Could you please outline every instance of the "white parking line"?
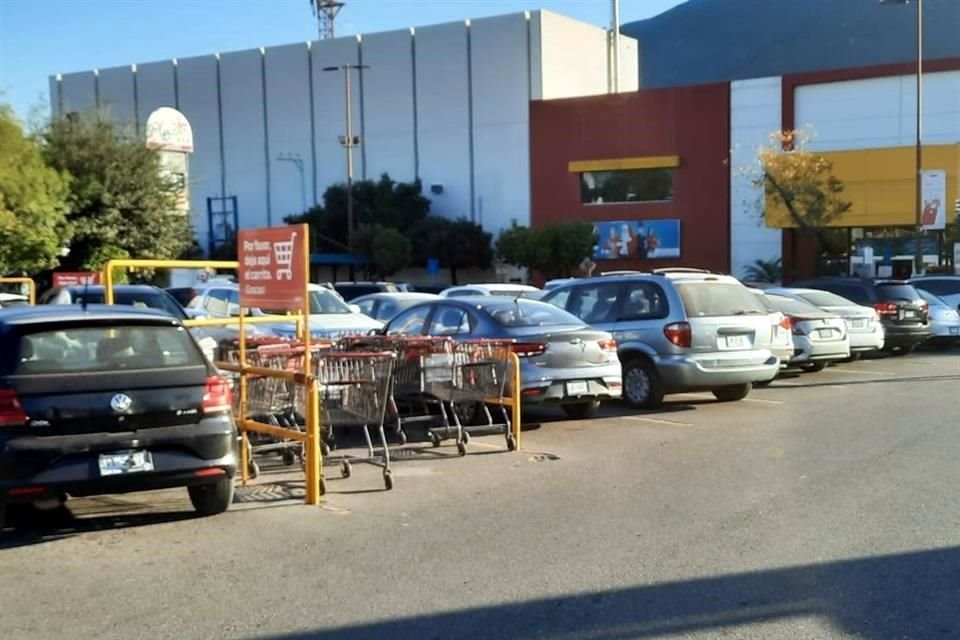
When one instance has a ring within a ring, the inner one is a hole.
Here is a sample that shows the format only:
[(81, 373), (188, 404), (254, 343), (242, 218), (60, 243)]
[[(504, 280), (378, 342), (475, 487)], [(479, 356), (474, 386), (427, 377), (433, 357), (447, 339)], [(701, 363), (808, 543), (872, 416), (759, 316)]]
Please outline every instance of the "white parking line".
[(785, 402), (777, 400), (772, 400), (753, 398), (748, 397), (741, 400), (742, 402), (746, 402), (759, 403), (773, 405), (783, 405)]
[(894, 376), (898, 374), (892, 372), (875, 370), (871, 371), (862, 370), (858, 369), (854, 370), (848, 369), (841, 369), (825, 368), (821, 372), (840, 374), (851, 375), (861, 374), (883, 376)]
[(694, 425), (691, 423), (670, 420), (653, 418), (642, 416), (622, 416), (628, 420), (642, 421), (673, 426), (682, 426), (689, 427)]

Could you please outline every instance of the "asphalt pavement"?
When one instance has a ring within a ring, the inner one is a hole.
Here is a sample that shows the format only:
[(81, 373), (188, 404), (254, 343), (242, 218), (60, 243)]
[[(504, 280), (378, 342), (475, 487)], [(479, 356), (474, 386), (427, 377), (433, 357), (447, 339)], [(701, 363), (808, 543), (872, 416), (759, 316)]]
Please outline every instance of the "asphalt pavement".
[(866, 360), (780, 380), (737, 403), (718, 403), (708, 394), (672, 395), (662, 411), (639, 413), (612, 404), (592, 421), (565, 421), (556, 410), (529, 411), (521, 452), (506, 453), (502, 437), (474, 438), (464, 459), (450, 446), (412, 451), (394, 464), (395, 490), (384, 492), (378, 468), (357, 464), (349, 480), (330, 469), (329, 493), (322, 508), (299, 505), (303, 482), (282, 467), (238, 492), (236, 508), (218, 518), (193, 518), (185, 492), (173, 491), (70, 501), (70, 513), (20, 513), (19, 529), (0, 540), (0, 639), (137, 638), (397, 639), (619, 640), (629, 638), (960, 638), (960, 436), (960, 351)]

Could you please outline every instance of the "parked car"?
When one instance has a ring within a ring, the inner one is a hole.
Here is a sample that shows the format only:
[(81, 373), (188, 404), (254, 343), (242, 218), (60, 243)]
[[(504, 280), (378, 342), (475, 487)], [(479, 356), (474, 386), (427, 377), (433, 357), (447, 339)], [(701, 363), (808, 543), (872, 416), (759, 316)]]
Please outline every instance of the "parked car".
[(185, 486), (195, 510), (206, 515), (223, 512), (231, 506), (237, 461), (237, 433), (231, 414), (231, 387), (206, 360), (189, 332), (167, 312), (123, 306), (93, 305), (67, 308), (47, 305), (0, 311), (0, 530), (8, 503), (24, 502), (57, 503), (69, 496), (86, 496)]
[(385, 327), (386, 335), (424, 335), (449, 336), (455, 339), (484, 338), (513, 340), (513, 350), (520, 358), (521, 389), (524, 405), (558, 403), (570, 417), (580, 419), (594, 416), (602, 399), (619, 398), (622, 390), (621, 367), (617, 354), (616, 343), (609, 332), (590, 328), (581, 320), (554, 306), (536, 301), (498, 296), (476, 296), (441, 299), (416, 305), (395, 316)]
[(398, 293), (375, 293), (353, 299), (352, 304), (358, 307), (362, 313), (381, 322), (386, 322), (393, 318), (396, 314), (418, 303), (429, 301), (439, 298), (436, 294), (412, 292), (400, 292)]
[(542, 296), (543, 291), (535, 286), (513, 283), (495, 283), (491, 284), (476, 284), (453, 286), (440, 292), (440, 297), (491, 296), (518, 297), (537, 299)]
[(928, 321), (928, 308), (917, 290), (908, 282), (899, 280), (873, 279), (846, 277), (822, 278), (792, 283), (792, 287), (822, 290), (831, 292), (849, 300), (858, 305), (873, 307), (879, 315), (884, 331), (884, 351), (899, 355), (911, 353), (918, 345), (926, 341), (932, 334)]
[(764, 293), (772, 305), (787, 316), (791, 328), (795, 348), (794, 353), (788, 364), (808, 372), (822, 371), (830, 362), (848, 359), (851, 353), (846, 321), (838, 314), (828, 312), (800, 299), (782, 295), (767, 289)]
[[(113, 290), (115, 304), (163, 311), (181, 322), (197, 316), (188, 310), (184, 309), (169, 292), (151, 285), (114, 285)], [(37, 304), (75, 304), (79, 305), (102, 304), (106, 301), (104, 287), (100, 285), (73, 285), (54, 288), (42, 293)], [(208, 359), (214, 360), (218, 343), (225, 341), (233, 341), (238, 335), (236, 328), (226, 327), (199, 327), (189, 329), (199, 343)], [(252, 327), (247, 335), (254, 335), (260, 331)]]
[(946, 350), (960, 343), (960, 313), (947, 302), (941, 298), (923, 289), (917, 290), (929, 306), (929, 313), (932, 335), (928, 343), (936, 348)]
[(846, 321), (852, 359), (858, 359), (862, 354), (874, 352), (883, 349), (885, 342), (885, 331), (878, 312), (873, 308), (857, 304), (832, 292), (813, 289), (794, 288), (769, 288), (765, 292), (792, 298), (815, 306), (823, 310), (840, 316)]
[(779, 369), (779, 360), (770, 350), (771, 332), (769, 312), (752, 293), (733, 277), (707, 273), (681, 272), (592, 277), (562, 285), (547, 293), (542, 299), (565, 309), (591, 326), (611, 332), (616, 339), (623, 368), (624, 399), (632, 406), (650, 408), (660, 405), (666, 393), (710, 390), (720, 401), (736, 401), (748, 395), (753, 383), (773, 380)]
[[(320, 285), (309, 284), (311, 336), (334, 339), (344, 335), (365, 334), (381, 329), (383, 324), (350, 307), (338, 294)], [(191, 301), (188, 310), (195, 310), (211, 317), (230, 317), (239, 315), (239, 285), (230, 283), (212, 285), (200, 290), (200, 294)], [(288, 338), (294, 338), (297, 330), (295, 321), (286, 322), (279, 321), (254, 324), (262, 331)], [(250, 309), (250, 316), (277, 315), (287, 315), (289, 310)]]
[(345, 301), (349, 302), (358, 297), (380, 292), (393, 293), (399, 292), (400, 288), (395, 283), (387, 282), (364, 282), (357, 281), (353, 282), (337, 282), (332, 285), (334, 289)]
[(444, 290), (450, 288), (451, 284), (437, 283), (408, 283), (407, 288), (409, 292), (440, 294)]
[(916, 288), (929, 292), (944, 301), (953, 308), (960, 311), (960, 275), (937, 274), (933, 275), (920, 276), (912, 279), (909, 282)]
[(21, 306), (29, 306), (29, 300), (27, 296), (12, 293), (0, 292), (0, 308), (11, 308)]
[[(789, 364), (795, 353), (795, 348), (790, 320), (783, 312), (774, 307), (770, 300), (766, 297), (763, 291), (751, 288), (751, 291), (768, 312), (771, 326), (771, 338), (769, 348), (778, 359), (782, 368)], [(772, 382), (773, 378), (769, 380), (760, 382), (755, 384), (760, 385)]]

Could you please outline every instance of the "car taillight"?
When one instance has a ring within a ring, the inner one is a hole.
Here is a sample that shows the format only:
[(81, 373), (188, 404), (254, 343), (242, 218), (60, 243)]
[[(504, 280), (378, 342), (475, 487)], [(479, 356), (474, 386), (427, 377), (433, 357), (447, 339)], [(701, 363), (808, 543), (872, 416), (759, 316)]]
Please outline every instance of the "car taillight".
[(11, 389), (0, 389), (0, 427), (18, 426), (22, 426), (26, 424), (28, 417), (22, 407), (15, 391)]
[(547, 344), (542, 342), (518, 342), (511, 344), (511, 350), (519, 356), (517, 357), (531, 357), (541, 355), (547, 350)]
[(807, 335), (805, 331), (798, 324), (798, 319), (791, 317), (786, 317), (787, 320), (792, 330), (792, 334), (798, 336), (803, 336)]
[(873, 305), (878, 314), (882, 316), (885, 315), (896, 315), (898, 308), (896, 303), (890, 302), (878, 302)]
[(220, 376), (211, 376), (206, 379), (206, 384), (201, 407), (202, 411), (206, 414), (228, 412), (232, 409), (232, 393), (230, 385), (227, 380)]
[(611, 339), (602, 339), (597, 342), (601, 350), (607, 352), (617, 352), (617, 344), (615, 339), (609, 338)]
[(689, 322), (677, 322), (665, 326), (663, 330), (665, 337), (672, 343), (677, 346), (685, 348), (691, 347), (692, 341), (692, 332)]
[(786, 330), (791, 330), (793, 327), (793, 323), (792, 319), (788, 316), (783, 316), (779, 323), (779, 327)]

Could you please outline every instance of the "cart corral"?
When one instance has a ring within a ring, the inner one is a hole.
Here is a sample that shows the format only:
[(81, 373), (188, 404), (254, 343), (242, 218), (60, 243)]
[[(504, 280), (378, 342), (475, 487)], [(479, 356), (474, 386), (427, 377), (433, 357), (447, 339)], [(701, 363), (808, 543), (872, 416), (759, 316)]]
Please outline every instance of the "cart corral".
[[(503, 433), (506, 452), (520, 449), (520, 389), (518, 357), (506, 342), (484, 341), (456, 342), (448, 338), (414, 338), (394, 336), (351, 336), (333, 342), (310, 339), (308, 234), (303, 225), (242, 231), (238, 238), (239, 261), (147, 260), (115, 260), (104, 268), (105, 301), (112, 305), (113, 273), (118, 269), (165, 269), (176, 268), (237, 270), (240, 287), (240, 311), (237, 318), (186, 320), (185, 326), (236, 326), (239, 332), (234, 344), (221, 345), (216, 365), (234, 384), (233, 408), (239, 435), (242, 484), (259, 475), (262, 456), (279, 456), (284, 464), (304, 468), (307, 504), (319, 504), (326, 489), (324, 466), (338, 466), (342, 478), (349, 478), (356, 462), (380, 466), (385, 490), (393, 489), (392, 463), (398, 450), (424, 446), (408, 443), (408, 431), (415, 425), (423, 428), (429, 446), (440, 447), (445, 440), (454, 440), (458, 455), (466, 455), (471, 434)], [(247, 336), (246, 324), (275, 322), (296, 322), (299, 337), (292, 340)], [(362, 433), (364, 449), (338, 450), (338, 438), (348, 432)], [(290, 315), (247, 316), (248, 308), (286, 309)]]

